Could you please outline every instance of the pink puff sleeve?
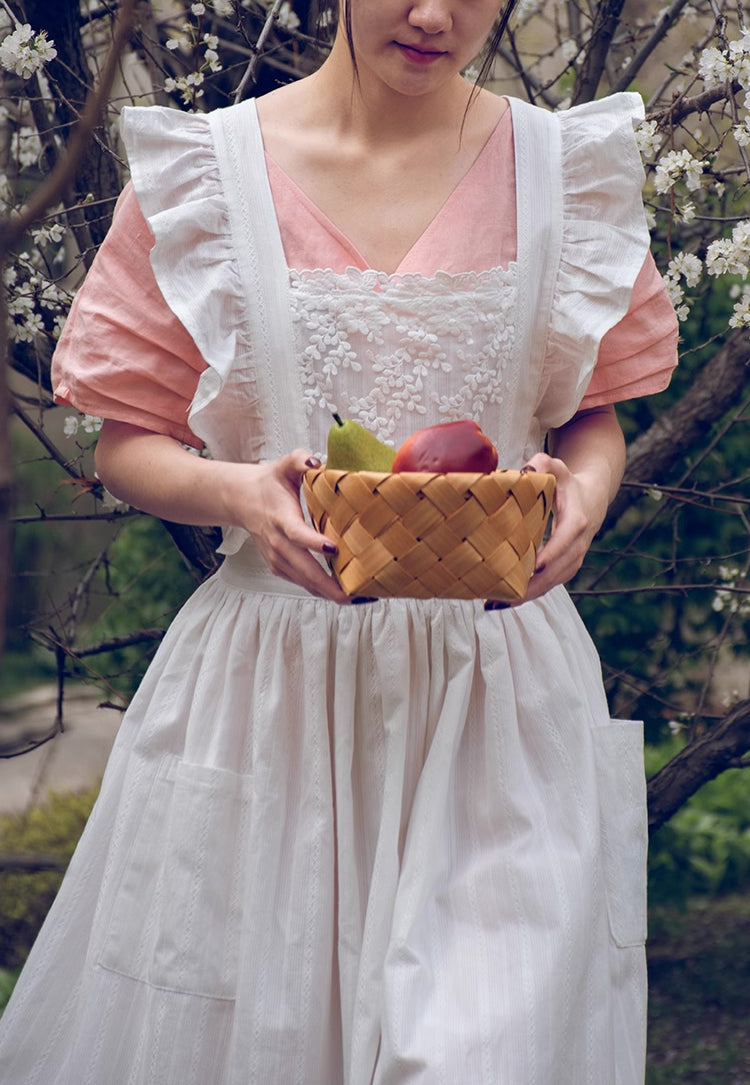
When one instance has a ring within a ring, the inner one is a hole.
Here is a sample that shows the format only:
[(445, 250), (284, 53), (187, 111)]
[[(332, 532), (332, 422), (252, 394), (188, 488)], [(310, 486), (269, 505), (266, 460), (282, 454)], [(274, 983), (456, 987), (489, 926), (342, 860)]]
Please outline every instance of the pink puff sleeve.
[(619, 323), (609, 330), (602, 339), (595, 368), (579, 409), (586, 409), (663, 391), (668, 385), (677, 360), (678, 321), (653, 257), (649, 254), (634, 284), (629, 310)]
[(154, 240), (141, 212), (132, 184), (126, 185), (117, 203), (112, 225), (74, 301), (53, 358), (52, 379), (55, 400), (89, 414), (132, 424), (168, 436), (199, 449), (203, 443), (188, 429), (188, 412), (202, 371), (207, 367), (190, 335), (168, 307), (155, 280), (149, 257)]

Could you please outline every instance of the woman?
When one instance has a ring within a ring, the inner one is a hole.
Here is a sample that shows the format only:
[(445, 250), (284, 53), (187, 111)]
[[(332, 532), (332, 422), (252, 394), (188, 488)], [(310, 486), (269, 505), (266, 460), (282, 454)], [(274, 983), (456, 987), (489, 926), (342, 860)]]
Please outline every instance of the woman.
[[(631, 130), (641, 107), (629, 94), (555, 116), (470, 86), (460, 74), (510, 12), (490, 0), (348, 0), (330, 56), (314, 76), (208, 117), (157, 109), (127, 110), (122, 124), (133, 180), (120, 201), (115, 224), (78, 299), (56, 357), (57, 398), (106, 417), (96, 453), (101, 480), (121, 499), (170, 520), (224, 526), (224, 564), (175, 620), (124, 720), (95, 811), (2, 1024), (1, 1079), (18, 1083), (304, 1082), (308, 1085), (462, 1082), (516, 1085), (635, 1085), (644, 1079), (645, 812), (640, 725), (609, 719), (596, 654), (561, 584), (576, 572), (620, 482), (625, 454), (613, 400), (663, 389), (674, 364), (675, 321), (652, 261), (639, 193), (642, 173)], [(423, 425), (474, 416), (499, 449), (501, 465), (552, 471), (558, 480), (554, 522), (524, 604), (497, 612), (477, 602), (385, 600), (352, 607), (324, 566), (333, 543), (307, 525), (298, 499), (301, 475), (323, 453), (331, 409), (357, 419), (395, 446)], [(212, 458), (195, 457), (183, 446), (206, 443)]]

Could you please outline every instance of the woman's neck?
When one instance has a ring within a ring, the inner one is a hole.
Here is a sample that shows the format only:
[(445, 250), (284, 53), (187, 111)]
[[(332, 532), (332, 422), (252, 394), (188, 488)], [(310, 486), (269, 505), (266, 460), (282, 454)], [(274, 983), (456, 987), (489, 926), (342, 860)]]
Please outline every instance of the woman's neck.
[(385, 147), (391, 144), (428, 139), (438, 133), (442, 139), (454, 132), (457, 140), (472, 96), (472, 87), (459, 75), (430, 93), (412, 95), (399, 93), (362, 66), (355, 72), (345, 37), (339, 34), (328, 58), (317, 72), (308, 80), (311, 106), (345, 140), (353, 140), (365, 147)]

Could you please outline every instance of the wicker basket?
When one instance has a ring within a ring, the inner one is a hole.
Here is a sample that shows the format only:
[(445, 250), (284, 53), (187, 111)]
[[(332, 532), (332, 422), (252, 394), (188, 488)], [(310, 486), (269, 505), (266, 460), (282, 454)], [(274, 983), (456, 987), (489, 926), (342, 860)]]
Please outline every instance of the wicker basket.
[(511, 602), (524, 598), (551, 508), (555, 482), (551, 474), (502, 470), (486, 474), (466, 473), (449, 474), (352, 472), (322, 468), (306, 471), (302, 490), (314, 525), (337, 545), (338, 553), (330, 559), (331, 567), (344, 592), (351, 596), (431, 598), (480, 598)]

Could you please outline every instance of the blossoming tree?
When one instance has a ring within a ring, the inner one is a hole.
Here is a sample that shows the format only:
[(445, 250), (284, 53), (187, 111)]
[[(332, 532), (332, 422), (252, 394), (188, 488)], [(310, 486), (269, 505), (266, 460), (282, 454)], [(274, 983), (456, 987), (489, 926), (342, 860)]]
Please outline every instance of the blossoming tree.
[[(588, 562), (572, 588), (601, 649), (615, 710), (645, 716), (652, 738), (669, 729), (685, 734), (685, 750), (650, 783), (652, 825), (661, 823), (703, 782), (731, 765), (745, 765), (750, 747), (750, 702), (747, 681), (719, 680), (747, 650), (749, 531), (746, 456), (750, 306), (750, 161), (750, 34), (740, 7), (725, 0), (676, 0), (657, 10), (643, 0), (604, 0), (596, 5), (569, 0), (521, 0), (491, 76), (494, 90), (520, 95), (550, 109), (563, 109), (611, 91), (638, 89), (646, 102), (646, 120), (639, 129), (654, 250), (681, 324), (681, 365), (668, 393), (624, 407), (621, 413), (630, 443), (627, 477)], [(52, 406), (49, 378), (50, 358), (73, 296), (109, 224), (114, 200), (126, 178), (116, 130), (122, 104), (153, 102), (185, 110), (208, 110), (310, 72), (323, 56), (334, 4), (326, 0), (209, 0), (193, 3), (165, 0), (139, 4), (137, 25), (120, 60), (118, 83), (109, 97), (107, 113), (67, 189), (14, 247), (4, 271), (15, 417), (77, 498), (70, 508), (51, 513), (43, 494), (33, 495), (36, 509), (17, 518), (16, 539), (36, 521), (76, 517), (126, 533), (137, 518), (110, 499), (92, 475), (90, 449), (101, 421)], [(0, 0), (0, 67), (3, 81), (0, 180), (0, 209), (10, 223), (58, 163), (110, 40), (113, 4), (97, 0)], [(158, 639), (159, 631), (138, 629), (93, 644), (77, 616), (82, 599), (97, 581), (108, 584), (109, 538), (98, 546), (77, 584), (32, 623), (58, 659), (60, 675), (113, 646)], [(183, 557), (201, 577), (215, 568), (212, 533), (167, 525)]]

